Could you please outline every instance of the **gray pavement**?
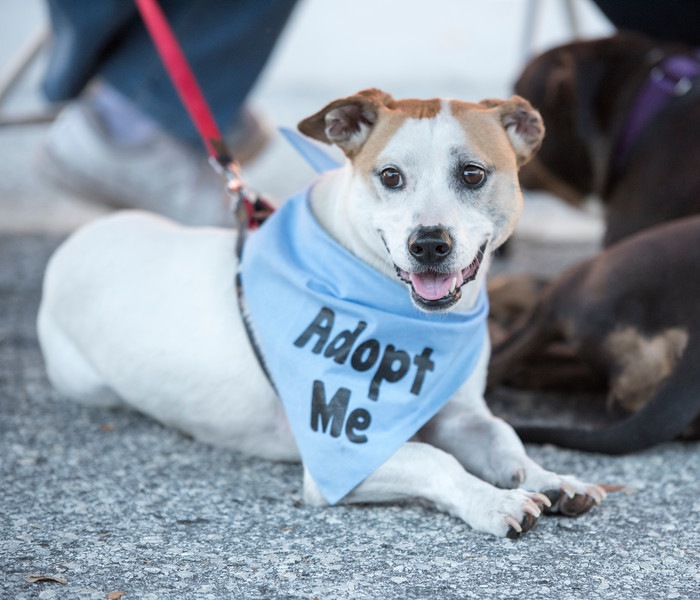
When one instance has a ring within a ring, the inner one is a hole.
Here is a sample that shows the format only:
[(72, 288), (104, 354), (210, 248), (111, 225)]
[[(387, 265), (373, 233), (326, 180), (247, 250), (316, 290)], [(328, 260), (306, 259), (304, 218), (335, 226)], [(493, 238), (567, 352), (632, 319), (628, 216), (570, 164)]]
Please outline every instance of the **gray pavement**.
[[(473, 532), (460, 522), (421, 505), (338, 507), (320, 510), (302, 505), (299, 465), (274, 464), (207, 447), (131, 411), (85, 408), (60, 397), (46, 381), (34, 327), (43, 268), (52, 250), (70, 230), (106, 211), (44, 185), (32, 169), (32, 158), (45, 132), (43, 127), (0, 129), (0, 599), (43, 598), (190, 598), (416, 598), (512, 598), (613, 599), (700, 598), (699, 451), (697, 444), (672, 443), (628, 457), (604, 457), (546, 447), (530, 447), (533, 457), (550, 468), (599, 482), (625, 487), (580, 519), (546, 518), (532, 532), (514, 543)], [(438, 16), (455, 10), (454, 19), (421, 20), (427, 50), (420, 53), (388, 27), (387, 17), (401, 32), (411, 25), (410, 12), (422, 7), (418, 1), (393, 2), (371, 0), (307, 1), (283, 41), (283, 50), (256, 91), (255, 100), (275, 123), (290, 125), (336, 96), (375, 84), (402, 95), (502, 96), (518, 55), (523, 2), (495, 0), (489, 3), (434, 1), (429, 4)], [(600, 220), (561, 211), (548, 198), (530, 198), (524, 224), (516, 236), (513, 259), (499, 268), (552, 273), (595, 250)], [(602, 401), (597, 396), (531, 396), (500, 390), (492, 399), (495, 409), (511, 419), (592, 420)], [(284, 195), (310, 176), (282, 144), (277, 143), (250, 174), (259, 187)], [(23, 36), (42, 20), (36, 2), (3, 2), (7, 20), (0, 21), (0, 66)], [(353, 47), (353, 39), (338, 44), (325, 22), (360, 26), (370, 6), (380, 13), (366, 41), (369, 49), (341, 74), (349, 60), (336, 46)], [(546, 2), (544, 41), (568, 34), (555, 7)], [(8, 104), (13, 111), (38, 103), (32, 76)], [(493, 30), (506, 32), (489, 65), (475, 59), (474, 48), (494, 54)], [(591, 14), (583, 24), (593, 33), (605, 26)], [(384, 83), (386, 58), (398, 65)], [(58, 577), (60, 581), (27, 581), (33, 575)], [(459, 61), (474, 68), (462, 78)], [(403, 40), (408, 51), (392, 54)], [(314, 43), (323, 45), (324, 53), (314, 53)]]

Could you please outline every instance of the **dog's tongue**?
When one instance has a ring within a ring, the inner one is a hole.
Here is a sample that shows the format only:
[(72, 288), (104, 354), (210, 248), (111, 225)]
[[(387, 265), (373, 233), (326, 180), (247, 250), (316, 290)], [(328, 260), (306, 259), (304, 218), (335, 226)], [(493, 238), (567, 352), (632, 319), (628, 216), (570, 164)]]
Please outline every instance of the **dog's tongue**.
[(431, 271), (420, 273), (410, 273), (409, 278), (414, 290), (421, 298), (431, 301), (440, 299), (446, 296), (451, 290), (454, 278), (456, 287), (462, 286), (463, 280), (462, 273), (458, 271), (450, 274), (432, 272)]

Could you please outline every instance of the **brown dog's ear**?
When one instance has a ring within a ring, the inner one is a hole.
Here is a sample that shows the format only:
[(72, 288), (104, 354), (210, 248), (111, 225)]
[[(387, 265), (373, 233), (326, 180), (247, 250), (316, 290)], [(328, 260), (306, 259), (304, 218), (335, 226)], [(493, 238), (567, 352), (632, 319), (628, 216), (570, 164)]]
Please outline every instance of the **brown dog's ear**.
[(393, 102), (393, 97), (377, 89), (368, 89), (346, 98), (336, 100), (325, 107), (317, 113), (301, 121), (298, 125), (298, 129), (305, 135), (325, 143), (338, 145), (348, 157), (354, 156), (365, 142), (378, 118), (379, 111)]
[(484, 100), (480, 103), (488, 108), (493, 108), (497, 110), (502, 124), (515, 151), (518, 166), (522, 166), (530, 160), (541, 146), (545, 130), (543, 121), (538, 111), (534, 109), (528, 101), (519, 96), (513, 96), (508, 100)]

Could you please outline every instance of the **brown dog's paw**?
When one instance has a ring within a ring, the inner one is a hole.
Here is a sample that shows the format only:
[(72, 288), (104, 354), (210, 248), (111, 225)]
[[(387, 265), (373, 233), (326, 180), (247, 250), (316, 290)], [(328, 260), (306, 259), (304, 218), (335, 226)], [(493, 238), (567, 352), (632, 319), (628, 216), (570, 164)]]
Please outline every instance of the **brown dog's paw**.
[(522, 487), (541, 490), (540, 494), (548, 500), (547, 504), (543, 509), (543, 513), (548, 515), (555, 514), (572, 517), (581, 515), (589, 511), (593, 506), (602, 503), (607, 494), (605, 486), (598, 485), (584, 482), (570, 475), (559, 475), (549, 471), (533, 469), (528, 473)]

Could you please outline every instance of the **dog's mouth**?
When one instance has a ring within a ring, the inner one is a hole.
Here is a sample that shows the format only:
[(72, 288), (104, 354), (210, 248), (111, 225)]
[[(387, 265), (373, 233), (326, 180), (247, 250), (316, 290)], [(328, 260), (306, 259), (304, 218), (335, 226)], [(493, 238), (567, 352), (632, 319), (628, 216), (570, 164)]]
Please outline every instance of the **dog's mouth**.
[(444, 310), (452, 306), (461, 299), (461, 288), (468, 283), (476, 278), (486, 250), (487, 243), (485, 241), (478, 251), (473, 261), (466, 268), (456, 271), (447, 273), (429, 269), (419, 272), (411, 272), (405, 271), (395, 266), (397, 274), (401, 280), (410, 285), (413, 300), (419, 306), (427, 310)]

